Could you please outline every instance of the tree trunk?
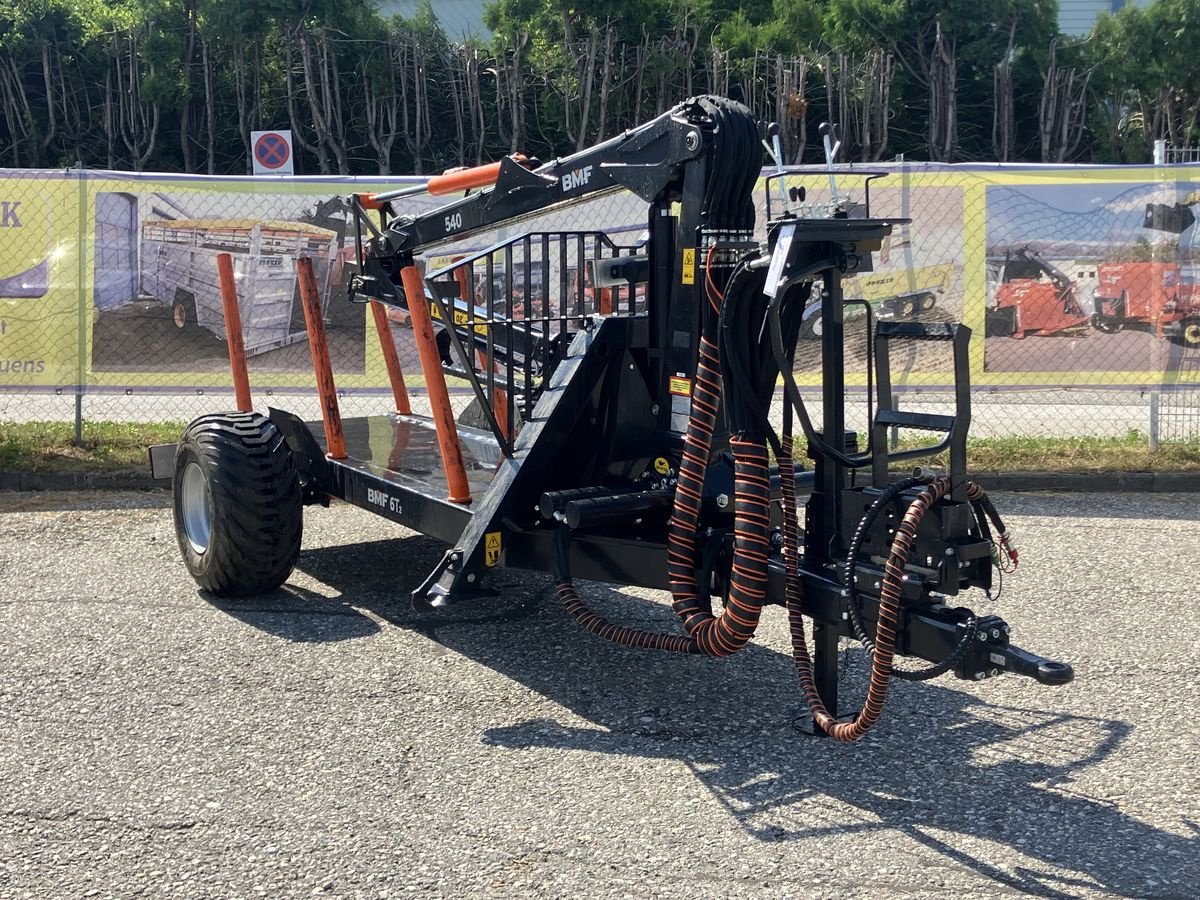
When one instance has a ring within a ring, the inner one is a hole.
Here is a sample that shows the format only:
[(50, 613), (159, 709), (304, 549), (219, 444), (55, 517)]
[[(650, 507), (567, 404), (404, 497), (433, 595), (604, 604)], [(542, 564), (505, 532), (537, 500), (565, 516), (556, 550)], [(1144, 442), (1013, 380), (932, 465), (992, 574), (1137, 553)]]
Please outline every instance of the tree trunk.
[(213, 81), (213, 66), (210, 45), (208, 41), (202, 41), (202, 50), (203, 74), (205, 94), (206, 130), (207, 136), (206, 151), (207, 159), (207, 171), (209, 175), (215, 174), (215, 95)]
[(285, 41), (286, 98), (289, 121), (294, 141), (311, 155), (317, 157), (321, 174), (329, 174), (329, 167), (324, 144), (319, 137), (314, 144), (307, 141), (303, 129), (303, 123), (297, 114), (295, 103), (297, 96), (294, 61), (294, 45), (298, 37), (300, 26), (288, 32)]
[(594, 28), (590, 32), (587, 52), (584, 64), (584, 80), (582, 86), (582, 105), (575, 145), (577, 152), (587, 146), (587, 135), (595, 71), (595, 60), (598, 44), (598, 34)]
[(605, 139), (608, 111), (609, 95), (611, 87), (612, 69), (612, 58), (614, 38), (614, 32), (610, 22), (606, 24), (604, 58), (599, 101), (598, 127), (596, 137), (597, 144)]
[(1015, 123), (1012, 66), (1014, 56), (1015, 36), (1018, 22), (1015, 17), (1010, 25), (1008, 42), (1003, 58), (994, 68), (993, 121), (992, 147), (998, 161), (1008, 162), (1011, 158), (1015, 136)]
[(952, 162), (957, 149), (957, 68), (956, 39), (950, 37), (943, 29), (940, 20), (936, 24), (934, 43), (929, 65), (929, 94), (930, 110), (928, 140), (930, 156), (933, 161)]
[(51, 46), (48, 41), (42, 48), (42, 69), (46, 96), (47, 116), (48, 120), (47, 131), (42, 140), (42, 149), (48, 149), (57, 133), (57, 121), (55, 107), (55, 95), (53, 75), (51, 60)]
[(192, 128), (191, 115), (192, 108), (191, 81), (196, 39), (196, 11), (197, 0), (186, 0), (183, 7), (186, 24), (181, 61), (182, 87), (183, 97), (179, 110), (179, 135), (184, 171), (190, 173), (196, 172), (193, 153), (191, 132)]

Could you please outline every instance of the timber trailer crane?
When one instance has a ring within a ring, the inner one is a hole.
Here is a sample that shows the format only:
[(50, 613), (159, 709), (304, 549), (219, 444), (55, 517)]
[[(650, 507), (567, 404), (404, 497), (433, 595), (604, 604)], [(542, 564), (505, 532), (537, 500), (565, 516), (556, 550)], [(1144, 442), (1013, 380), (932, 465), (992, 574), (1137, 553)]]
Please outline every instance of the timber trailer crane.
[[(765, 605), (786, 607), (796, 665), (815, 732), (854, 741), (878, 720), (891, 678), (925, 679), (948, 671), (971, 681), (1011, 671), (1050, 685), (1070, 682), (1072, 668), (1011, 645), (1007, 623), (951, 603), (964, 588), (991, 588), (993, 567), (1013, 568), (1018, 555), (992, 502), (966, 475), (969, 330), (960, 325), (879, 321), (873, 335), (875, 408), (865, 443), (845, 428), (842, 276), (862, 269), (898, 220), (869, 217), (852, 218), (832, 207), (828, 217), (768, 216), (766, 245), (755, 239), (752, 193), (764, 160), (759, 128), (746, 106), (702, 95), (593, 148), (543, 164), (522, 158), (432, 178), (428, 191), (485, 188), (415, 217), (392, 215), (391, 203), (405, 192), (358, 197), (360, 268), (350, 288), (386, 324), (385, 305), (410, 313), (433, 416), (412, 416), (388, 331), (381, 331), (398, 413), (341, 421), (319, 314), (308, 318), (324, 421), (310, 425), (282, 409), (208, 416), (191, 423), (177, 447), (152, 452), (152, 469), (173, 471), (177, 536), (188, 567), (203, 588), (223, 596), (273, 589), (286, 579), (299, 554), (301, 506), (339, 498), (445, 542), (450, 548), (414, 595), (415, 605), (432, 609), (487, 595), (486, 578), (493, 565), (551, 573), (564, 608), (589, 632), (624, 645), (710, 656), (730, 656), (750, 641)], [(601, 231), (526, 232), (421, 275), (417, 254), (586, 197), (627, 189), (647, 204), (648, 241), (637, 247), (619, 247)], [(943, 341), (953, 346), (957, 384), (952, 416), (896, 410), (891, 391), (888, 348), (898, 340)], [(572, 577), (669, 590), (682, 627), (675, 633), (650, 632), (608, 622), (575, 591)], [(813, 421), (790, 373), (804, 308), (821, 305), (823, 386), (820, 422)], [(864, 708), (850, 719), (837, 718), (839, 638), (859, 637), (871, 656), (871, 680)], [(468, 381), (482, 429), (457, 423), (447, 398), (446, 372)], [(949, 449), (949, 471), (892, 479), (891, 467)], [(937, 433), (929, 448), (888, 452), (887, 433), (893, 426)], [(614, 285), (606, 314), (589, 307), (581, 266)], [(786, 400), (781, 431), (767, 416), (781, 376)], [(454, 357), (447, 365), (438, 352), (434, 323), (448, 334)], [(813, 471), (796, 470), (796, 423)], [(901, 654), (933, 664), (917, 671), (893, 665)], [(802, 617), (813, 622), (811, 650)]]

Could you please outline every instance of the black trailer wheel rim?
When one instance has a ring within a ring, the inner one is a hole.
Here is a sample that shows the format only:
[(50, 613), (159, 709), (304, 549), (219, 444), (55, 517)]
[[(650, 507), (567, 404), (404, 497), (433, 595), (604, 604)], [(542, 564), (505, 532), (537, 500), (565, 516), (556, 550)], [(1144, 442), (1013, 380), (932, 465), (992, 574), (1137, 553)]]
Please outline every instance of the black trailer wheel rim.
[(212, 504), (211, 493), (203, 471), (197, 462), (188, 462), (182, 479), (180, 500), (181, 514), (185, 534), (193, 551), (198, 554), (206, 553), (211, 540), (212, 522)]

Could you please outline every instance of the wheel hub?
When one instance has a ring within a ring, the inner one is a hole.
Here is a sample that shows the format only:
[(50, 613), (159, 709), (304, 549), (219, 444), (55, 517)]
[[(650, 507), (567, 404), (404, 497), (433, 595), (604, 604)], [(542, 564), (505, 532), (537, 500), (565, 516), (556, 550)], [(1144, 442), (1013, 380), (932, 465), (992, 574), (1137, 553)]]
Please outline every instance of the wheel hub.
[(189, 462), (182, 478), (180, 502), (184, 531), (193, 551), (198, 554), (203, 554), (208, 548), (211, 538), (212, 508), (211, 493), (202, 469), (197, 462)]

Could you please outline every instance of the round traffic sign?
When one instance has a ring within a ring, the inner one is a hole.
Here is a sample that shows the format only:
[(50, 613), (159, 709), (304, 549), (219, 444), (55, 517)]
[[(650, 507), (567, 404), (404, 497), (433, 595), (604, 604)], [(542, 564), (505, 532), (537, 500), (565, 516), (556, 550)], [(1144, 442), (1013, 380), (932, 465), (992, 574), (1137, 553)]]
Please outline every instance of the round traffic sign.
[(280, 134), (269, 132), (260, 136), (255, 143), (253, 152), (258, 163), (265, 168), (274, 170), (283, 167), (288, 161), (290, 157), (290, 149), (287, 141)]

